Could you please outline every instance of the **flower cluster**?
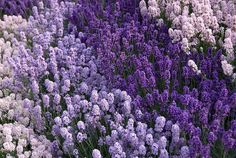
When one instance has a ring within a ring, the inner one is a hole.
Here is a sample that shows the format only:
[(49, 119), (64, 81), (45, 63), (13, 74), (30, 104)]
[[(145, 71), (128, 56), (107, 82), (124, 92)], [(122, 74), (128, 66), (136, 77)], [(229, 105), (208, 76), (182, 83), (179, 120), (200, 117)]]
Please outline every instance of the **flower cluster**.
[[(71, 22), (77, 25), (78, 29), (85, 28), (85, 34), (84, 41), (95, 49), (97, 55), (100, 61), (99, 67), (109, 81), (111, 87), (118, 87), (130, 94), (133, 99), (132, 103), (136, 119), (147, 122), (155, 118), (155, 112), (164, 113), (172, 120), (179, 122), (181, 128), (186, 132), (186, 136), (189, 137), (190, 152), (192, 156), (210, 156), (210, 148), (214, 146), (217, 140), (224, 142), (221, 136), (227, 133), (231, 124), (235, 117), (227, 117), (235, 115), (235, 94), (229, 78), (221, 75), (227, 71), (230, 73), (229, 65), (225, 65), (223, 71), (220, 64), (221, 62), (222, 51), (215, 51), (210, 48), (205, 53), (193, 51), (189, 55), (181, 50), (181, 44), (177, 43), (172, 43), (172, 39), (168, 36), (168, 29), (164, 26), (156, 26), (155, 23), (147, 19), (141, 19), (144, 21), (139, 21), (141, 13), (137, 12), (131, 14), (124, 11), (119, 3), (112, 5), (107, 2), (106, 7), (96, 4), (93, 6), (98, 10), (91, 10), (91, 4), (81, 3), (75, 10)], [(232, 149), (235, 147), (235, 136), (231, 135), (226, 139), (230, 139), (232, 145), (226, 146)], [(214, 139), (208, 138), (208, 135), (214, 135)], [(84, 21), (77, 21), (77, 19), (83, 19)], [(153, 0), (150, 4), (154, 5)], [(139, 12), (146, 12), (142, 10)]]
[(231, 80), (236, 76), (234, 72), (234, 38), (235, 30), (234, 25), (235, 5), (232, 1), (198, 0), (165, 1), (161, 0), (64, 0), (14, 1), (0, 1), (0, 153), (0, 157), (12, 158), (17, 157), (21, 158), (84, 157), (101, 158), (105, 157), (122, 158), (156, 157), (165, 158), (188, 158), (235, 157), (236, 139), (236, 100), (235, 83)]
[[(150, 132), (153, 130), (148, 125), (139, 121), (133, 120), (131, 98), (126, 92), (118, 89), (109, 89), (105, 78), (100, 73), (97, 67), (98, 60), (93, 55), (91, 48), (87, 48), (79, 39), (84, 37), (83, 33), (79, 33), (77, 38), (73, 32), (67, 34), (64, 24), (65, 20), (64, 17), (70, 15), (70, 8), (75, 4), (71, 3), (51, 3), (52, 12), (48, 12), (43, 8), (33, 7), (34, 16), (29, 19), (28, 26), (25, 31), (27, 43), (31, 41), (31, 45), (22, 45), (18, 46), (18, 55), (11, 58), (10, 62), (14, 73), (14, 79), (18, 82), (17, 86), (23, 96), (29, 98), (24, 100), (25, 106), (30, 113), (30, 126), (36, 131), (45, 135), (52, 142), (51, 147), (51, 152), (54, 157), (69, 155), (77, 157), (78, 156), (90, 154), (94, 157), (100, 157), (102, 152), (90, 147), (89, 151), (84, 150), (89, 145), (97, 147), (113, 149), (114, 144), (106, 141), (109, 137), (114, 137), (113, 132), (116, 131), (122, 132), (122, 127), (126, 132), (129, 125), (125, 126), (127, 119), (132, 120), (134, 124), (137, 124), (136, 131), (138, 132), (133, 131), (133, 134), (137, 135), (137, 141), (142, 140), (143, 147), (146, 141), (146, 130), (150, 131), (147, 136), (149, 140), (153, 137), (153, 142), (149, 142), (150, 148), (154, 143), (155, 155), (162, 154), (168, 154), (167, 150), (172, 150), (173, 154), (179, 155), (181, 152), (173, 153), (183, 145), (181, 141), (179, 144), (180, 130), (178, 125), (173, 125), (173, 131), (166, 129), (164, 134), (162, 131), (165, 125), (165, 119), (163, 116), (164, 121), (159, 126), (158, 118), (155, 127), (155, 132)], [(123, 144), (127, 143), (123, 132), (118, 134), (124, 138), (118, 142)], [(170, 149), (166, 137), (173, 137)], [(129, 157), (132, 157), (133, 151), (128, 151), (123, 152)], [(144, 137), (139, 134), (139, 128), (144, 132)], [(47, 20), (40, 19), (45, 16)], [(147, 155), (152, 154), (147, 151)], [(143, 131), (140, 127), (144, 126)], [(91, 139), (95, 134), (95, 138)], [(145, 156), (145, 153), (140, 154)], [(112, 152), (109, 153), (114, 156)]]
[[(234, 58), (234, 47), (236, 40), (236, 31), (235, 33), (236, 15), (235, 4), (232, 0), (227, 1), (207, 0), (206, 1), (200, 0), (176, 1), (171, 0), (167, 2), (162, 0), (157, 1), (155, 0), (148, 0), (148, 4), (143, 0), (141, 0), (139, 5), (141, 14), (145, 18), (161, 18), (171, 22), (171, 28), (169, 28), (169, 34), (173, 42), (181, 42), (182, 48), (186, 53), (190, 53), (190, 50), (195, 49), (198, 47), (204, 47), (205, 45), (209, 45), (217, 48), (222, 47), (226, 50), (226, 58), (228, 62), (232, 62)], [(234, 73), (225, 73), (226, 75), (230, 76)], [(160, 19), (157, 20), (160, 21)]]
[(45, 136), (36, 134), (30, 126), (30, 121), (31, 117), (30, 115), (31, 107), (27, 107), (27, 100), (23, 101), (20, 94), (8, 94), (7, 91), (1, 92), (0, 107), (0, 122), (4, 122), (0, 126), (0, 140), (1, 144), (0, 148), (1, 152), (5, 153), (5, 156), (9, 158), (15, 156), (22, 158), (27, 157), (48, 157), (48, 158), (52, 157), (50, 148), (51, 144), (49, 140), (47, 140)]
[(23, 15), (21, 16), (26, 17), (28, 16), (30, 12), (32, 7), (37, 4), (36, 2), (38, 1), (34, 0), (2, 0), (0, 3), (0, 16), (3, 15)]
[(50, 147), (50, 141), (45, 138), (45, 136), (38, 136), (38, 135), (34, 133), (33, 129), (28, 128), (23, 125), (16, 122), (14, 123), (6, 123), (0, 126), (0, 133), (1, 133), (0, 137), (1, 141), (1, 145), (0, 147), (1, 151), (7, 153), (5, 156), (9, 158), (16, 156), (20, 158), (26, 158), (33, 157), (38, 158), (43, 157), (52, 158)]
[(8, 59), (12, 57), (17, 56), (18, 52), (18, 49), (19, 45), (26, 45), (25, 41), (26, 39), (25, 35), (22, 31), (26, 29), (28, 22), (20, 16), (10, 16), (4, 15), (2, 20), (0, 20), (0, 30), (2, 34), (0, 38), (0, 84), (1, 90), (13, 85), (13, 80), (12, 76), (13, 76), (10, 64)]
[[(184, 145), (186, 145), (186, 140), (180, 137), (180, 129), (178, 125), (174, 124), (170, 121), (166, 121), (166, 118), (162, 116), (158, 116), (155, 121), (154, 128), (149, 128), (147, 124), (140, 122), (136, 122), (131, 118), (129, 119), (125, 128), (121, 126), (116, 129), (111, 131), (111, 135), (105, 137), (105, 142), (110, 145), (109, 151), (112, 157), (122, 157), (120, 158), (129, 157), (155, 156), (159, 155), (159, 157), (166, 158), (170, 156), (177, 157), (177, 156), (184, 157), (190, 157), (189, 147)], [(187, 149), (184, 152), (183, 149)]]

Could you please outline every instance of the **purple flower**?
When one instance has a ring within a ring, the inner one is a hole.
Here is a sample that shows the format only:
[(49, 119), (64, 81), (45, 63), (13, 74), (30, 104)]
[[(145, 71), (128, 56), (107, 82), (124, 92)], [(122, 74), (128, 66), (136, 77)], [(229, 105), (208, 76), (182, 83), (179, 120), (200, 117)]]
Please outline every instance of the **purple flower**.
[(148, 145), (152, 145), (154, 140), (153, 141), (153, 137), (152, 134), (147, 134), (146, 137), (146, 142)]
[(5, 0), (0, 2), (0, 6), (2, 13), (2, 14), (15, 15), (23, 15), (21, 16), (26, 17), (30, 16), (26, 13), (29, 12), (31, 10), (32, 10), (33, 5), (37, 4), (35, 0), (31, 1), (27, 0), (21, 0), (23, 1), (19, 0), (13, 1), (14, 0), (5, 1)]
[(158, 153), (159, 147), (157, 143), (153, 143), (151, 149), (152, 147), (152, 151), (153, 155), (158, 155)]
[(181, 157), (186, 158), (188, 158), (190, 156), (190, 152), (188, 147), (187, 146), (183, 146), (181, 149)]
[(163, 158), (169, 158), (169, 155), (166, 149), (161, 149), (160, 152), (160, 156), (158, 157)]
[(55, 94), (54, 97), (53, 101), (55, 104), (59, 104), (61, 99), (61, 96), (59, 94)]
[(208, 140), (210, 143), (214, 143), (215, 142), (217, 138), (215, 134), (212, 132), (211, 131), (208, 135)]
[(236, 142), (236, 141), (232, 136), (232, 131), (230, 130), (225, 132), (224, 131), (222, 138), (223, 144), (224, 144), (226, 148), (231, 149), (233, 148)]
[[(110, 157), (149, 157), (158, 156), (163, 158), (180, 156), (181, 157), (209, 157), (210, 149), (216, 140), (221, 140), (226, 148), (235, 148), (235, 131), (233, 126), (228, 123), (234, 119), (235, 109), (234, 89), (228, 77), (222, 75), (224, 70), (219, 65), (222, 52), (209, 49), (207, 53), (192, 52), (188, 55), (182, 51), (180, 43), (173, 43), (168, 34), (168, 28), (163, 25), (156, 25), (155, 20), (142, 17), (136, 1), (130, 1), (120, 0), (115, 3), (106, 1), (102, 2), (81, 0), (77, 3), (51, 0), (43, 4), (42, 2), (32, 8), (32, 14), (25, 29), (19, 29), (19, 46), (16, 45), (19, 54), (11, 59), (14, 82), (7, 78), (2, 81), (4, 87), (9, 87), (10, 91), (20, 92), (24, 98), (30, 99), (24, 101), (24, 106), (30, 111), (30, 126), (35, 131), (46, 134), (54, 144), (54, 157), (71, 156), (78, 146), (86, 144), (85, 140), (91, 139), (91, 133), (108, 146)], [(196, 62), (201, 70), (200, 74), (195, 73), (187, 64), (190, 59)], [(88, 149), (91, 157), (102, 157), (100, 151), (96, 149)], [(9, 8), (19, 6), (12, 1)], [(182, 134), (186, 135), (187, 140), (181, 138)], [(92, 141), (94, 147), (99, 143)], [(81, 152), (79, 156), (88, 157)], [(4, 14), (9, 7), (5, 7)], [(52, 132), (52, 136), (47, 134)]]
[(162, 131), (165, 125), (166, 120), (165, 117), (161, 116), (159, 117), (157, 117), (155, 123), (155, 131), (159, 132), (163, 132)]
[(54, 83), (51, 81), (47, 79), (45, 81), (45, 86), (48, 92), (52, 92), (54, 87)]
[(159, 140), (158, 142), (159, 146), (160, 147), (158, 148), (165, 149), (167, 144), (167, 140), (165, 136), (162, 136)]
[(99, 150), (98, 149), (94, 149), (92, 153), (92, 157), (95, 158), (102, 158), (102, 156)]
[(43, 95), (42, 98), (44, 106), (45, 107), (49, 107), (49, 105), (50, 99), (48, 95)]

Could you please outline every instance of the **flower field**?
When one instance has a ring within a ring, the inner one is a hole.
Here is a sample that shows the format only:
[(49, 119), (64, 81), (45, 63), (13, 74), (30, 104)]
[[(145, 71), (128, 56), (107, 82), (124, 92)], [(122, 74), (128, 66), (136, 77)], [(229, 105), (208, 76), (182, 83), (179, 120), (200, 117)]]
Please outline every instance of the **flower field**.
[(230, 0), (0, 0), (0, 158), (236, 158), (236, 25), (236, 0)]

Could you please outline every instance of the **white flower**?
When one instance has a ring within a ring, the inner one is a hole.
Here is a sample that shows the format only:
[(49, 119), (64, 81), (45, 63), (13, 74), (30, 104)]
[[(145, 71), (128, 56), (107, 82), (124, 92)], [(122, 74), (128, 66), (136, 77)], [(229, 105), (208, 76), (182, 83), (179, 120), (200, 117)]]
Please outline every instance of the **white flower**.
[(41, 142), (37, 142), (39, 141), (35, 138), (32, 138), (30, 141), (30, 143), (34, 146), (40, 145), (38, 144)]
[(5, 142), (4, 144), (3, 142), (3, 146), (5, 150), (10, 151), (10, 152), (15, 150), (15, 145), (11, 142)]
[(190, 51), (188, 39), (187, 38), (183, 38), (181, 43), (182, 45), (181, 46), (184, 51), (188, 54), (189, 54), (189, 49)]
[(165, 125), (166, 119), (165, 117), (161, 116), (160, 116), (156, 118), (155, 123), (155, 131), (159, 132), (163, 132), (162, 131)]
[(20, 154), (24, 151), (22, 150), (24, 150), (22, 145), (18, 145), (16, 148), (17, 153)]
[(17, 154), (17, 157), (20, 158), (26, 158), (24, 154)]
[(10, 103), (7, 101), (3, 99), (0, 99), (0, 107), (1, 111), (5, 111), (9, 110), (10, 106)]
[(193, 60), (189, 60), (188, 62), (188, 66), (192, 68), (192, 70), (198, 74), (198, 76), (201, 72), (201, 70), (199, 70), (197, 65), (196, 64)]
[(24, 148), (27, 144), (27, 140), (19, 138), (18, 143), (18, 145), (22, 145)]
[(233, 46), (232, 42), (230, 38), (226, 38), (224, 41), (224, 47), (228, 53), (231, 53), (233, 50)]
[(150, 17), (155, 17), (153, 18), (160, 16), (160, 12), (159, 8), (156, 8), (152, 6), (149, 6), (148, 8), (148, 12)]
[(6, 125), (3, 129), (3, 134), (6, 135), (11, 135), (12, 133), (12, 131), (10, 127), (6, 127)]
[(224, 61), (221, 61), (222, 68), (225, 75), (230, 76), (233, 74), (233, 66), (229, 64), (228, 63), (226, 60), (222, 60)]
[(24, 153), (25, 157), (29, 158), (31, 154), (31, 151), (25, 151)]
[(85, 130), (85, 125), (83, 121), (78, 121), (77, 126), (79, 130)]
[(40, 158), (41, 157), (41, 153), (37, 151), (33, 151), (31, 156), (35, 158)]
[(5, 142), (11, 142), (13, 139), (11, 135), (6, 135), (5, 140)]
[(21, 135), (21, 127), (19, 126), (13, 126), (13, 135), (14, 135), (18, 137)]
[(92, 157), (95, 158), (102, 158), (100, 151), (98, 149), (94, 149), (92, 152)]
[(141, 0), (139, 4), (140, 12), (142, 16), (146, 16), (148, 13), (148, 11), (145, 0)]

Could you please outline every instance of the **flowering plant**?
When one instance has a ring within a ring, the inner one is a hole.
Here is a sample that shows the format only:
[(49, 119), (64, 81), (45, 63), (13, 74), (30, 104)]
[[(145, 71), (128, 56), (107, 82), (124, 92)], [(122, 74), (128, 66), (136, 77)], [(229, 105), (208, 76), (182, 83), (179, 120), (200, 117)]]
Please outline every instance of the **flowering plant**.
[[(232, 7), (229, 13), (225, 8), (231, 8), (227, 5), (235, 5), (230, 1), (224, 2), (194, 0), (188, 1), (136, 0), (79, 0), (75, 1), (65, 0), (42, 0), (38, 1), (0, 1), (1, 18), (0, 24), (0, 157), (40, 158), (63, 157), (87, 157), (100, 158), (104, 157), (121, 158), (157, 157), (164, 158), (208, 158), (235, 157), (236, 139), (236, 97), (235, 84), (232, 80), (235, 68), (231, 65), (233, 54), (229, 38), (233, 39), (233, 24), (229, 17), (235, 13)], [(218, 34), (221, 28), (226, 28), (224, 35)], [(228, 25), (223, 27), (221, 23)], [(216, 10), (220, 8), (221, 13)]]

